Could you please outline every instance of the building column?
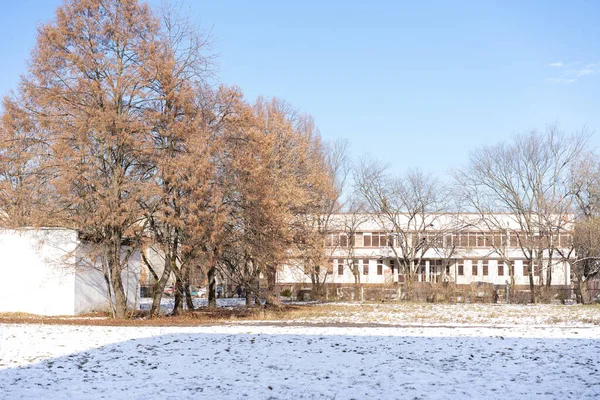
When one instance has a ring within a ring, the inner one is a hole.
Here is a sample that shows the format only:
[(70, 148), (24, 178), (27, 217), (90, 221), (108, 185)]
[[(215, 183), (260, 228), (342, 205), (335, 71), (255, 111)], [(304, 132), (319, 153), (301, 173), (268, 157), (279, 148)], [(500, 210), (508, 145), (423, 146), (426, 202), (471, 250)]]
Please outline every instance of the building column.
[(428, 282), (430, 281), (430, 262), (431, 261), (427, 260), (425, 262), (426, 269), (425, 267), (425, 281)]

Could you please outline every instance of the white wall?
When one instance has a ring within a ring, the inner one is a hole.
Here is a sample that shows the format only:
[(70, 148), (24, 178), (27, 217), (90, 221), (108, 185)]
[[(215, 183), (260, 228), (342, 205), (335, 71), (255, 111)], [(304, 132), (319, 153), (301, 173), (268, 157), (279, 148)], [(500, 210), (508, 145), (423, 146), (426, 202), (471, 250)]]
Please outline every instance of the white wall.
[[(76, 231), (65, 229), (22, 229), (20, 230), (0, 230), (0, 275), (2, 282), (0, 289), (0, 312), (21, 312), (42, 315), (71, 315), (98, 310), (109, 310), (109, 305), (105, 282), (100, 267), (87, 257), (90, 253), (90, 246), (81, 245)], [(139, 305), (139, 279), (140, 257), (139, 251), (131, 255), (128, 269), (123, 272), (123, 281), (131, 308)]]
[[(153, 269), (160, 279), (164, 270), (165, 258), (164, 252), (157, 246), (150, 246), (144, 250), (146, 258), (149, 263)], [(140, 269), (144, 271), (141, 275), (145, 278), (141, 283), (143, 285), (153, 285), (155, 282), (153, 277), (145, 263), (140, 263)], [(172, 271), (166, 285), (172, 285), (175, 281), (175, 276)]]
[(46, 229), (38, 230), (28, 229), (26, 230), (0, 230), (0, 275), (2, 279), (2, 284), (0, 288), (0, 312), (22, 312), (43, 315), (74, 315), (74, 258), (72, 253), (77, 245), (77, 235), (75, 231), (60, 229)]
[[(103, 267), (99, 257), (95, 257), (92, 248), (88, 245), (81, 245), (78, 250), (77, 265), (74, 281), (75, 281), (74, 310), (75, 314), (79, 314), (94, 311), (106, 311), (110, 309), (110, 305), (106, 282), (103, 272)], [(139, 302), (140, 252), (136, 250), (129, 257), (129, 262), (127, 268), (123, 270), (121, 275), (128, 302), (129, 308), (138, 308)], [(124, 249), (122, 255), (123, 260), (126, 255), (126, 249)]]

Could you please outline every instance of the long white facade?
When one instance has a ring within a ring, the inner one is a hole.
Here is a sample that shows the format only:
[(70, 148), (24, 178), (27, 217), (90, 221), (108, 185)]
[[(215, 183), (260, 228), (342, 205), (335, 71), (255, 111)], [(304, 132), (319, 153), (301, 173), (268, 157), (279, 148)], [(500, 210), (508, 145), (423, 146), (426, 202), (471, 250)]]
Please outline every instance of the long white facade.
[[(545, 240), (551, 241), (541, 256), (524, 250), (525, 239), (517, 219), (508, 214), (498, 214), (491, 216), (491, 223), (474, 214), (460, 214), (432, 215), (424, 219), (411, 219), (400, 215), (395, 225), (382, 216), (367, 214), (358, 216), (341, 214), (334, 217), (332, 233), (325, 239), (329, 258), (321, 272), (322, 282), (333, 284), (351, 284), (359, 282), (363, 284), (391, 284), (404, 282), (403, 269), (398, 267), (403, 262), (405, 252), (412, 261), (416, 281), (437, 283), (450, 282), (459, 285), (466, 285), (476, 282), (485, 282), (501, 286), (508, 282), (517, 285), (529, 285), (529, 270), (533, 263), (534, 283), (546, 282), (550, 269), (552, 286), (570, 286), (570, 266), (563, 256), (568, 250), (571, 238), (568, 224), (564, 224)], [(300, 262), (291, 261), (278, 272), (278, 284), (311, 284), (310, 270)], [(536, 260), (542, 259), (542, 265), (536, 265)], [(526, 240), (540, 240), (536, 236)], [(420, 246), (417, 241), (424, 241)]]

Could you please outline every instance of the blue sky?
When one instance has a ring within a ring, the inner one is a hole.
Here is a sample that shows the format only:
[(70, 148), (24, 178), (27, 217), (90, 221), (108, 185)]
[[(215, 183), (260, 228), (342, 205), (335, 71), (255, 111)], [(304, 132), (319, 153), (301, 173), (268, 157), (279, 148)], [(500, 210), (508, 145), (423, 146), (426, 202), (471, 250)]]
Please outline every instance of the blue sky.
[[(509, 139), (512, 135), (558, 121), (564, 130), (571, 131), (585, 127), (595, 132), (590, 145), (595, 148), (600, 145), (600, 26), (600, 3), (595, 1), (452, 1), (377, 2), (329, 1), (205, 1), (183, 0), (184, 7), (212, 33), (219, 56), (218, 78), (225, 83), (239, 85), (250, 99), (260, 95), (281, 97), (314, 116), (325, 140), (347, 137), (357, 158), (367, 153), (390, 165), (393, 173), (417, 166), (444, 178), (447, 170), (465, 163), (469, 152), (478, 146)], [(24, 0), (17, 2), (4, 2), (0, 19), (0, 55), (0, 95), (16, 87), (34, 42), (36, 24), (52, 19), (58, 0)]]

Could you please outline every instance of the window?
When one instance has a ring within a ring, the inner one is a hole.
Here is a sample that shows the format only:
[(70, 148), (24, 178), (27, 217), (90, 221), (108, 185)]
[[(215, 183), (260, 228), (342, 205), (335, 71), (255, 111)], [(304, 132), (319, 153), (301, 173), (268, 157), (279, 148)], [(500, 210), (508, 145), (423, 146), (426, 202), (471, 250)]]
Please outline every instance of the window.
[(371, 241), (372, 236), (369, 234), (364, 234), (363, 238), (364, 246), (365, 247), (371, 247), (372, 239)]
[(473, 248), (477, 246), (477, 234), (473, 232), (471, 232), (469, 233), (468, 246), (469, 248)]
[(369, 260), (364, 260), (362, 261), (363, 265), (363, 275), (369, 275)]
[(332, 247), (336, 247), (340, 245), (339, 238), (339, 234), (335, 233), (337, 234), (331, 234), (331, 245)]
[(443, 238), (443, 247), (449, 248), (453, 247), (453, 237), (456, 235), (446, 234)]
[(443, 247), (444, 245), (444, 237), (442, 232), (427, 232), (427, 244), (432, 247)]
[(391, 247), (395, 246), (394, 245), (394, 237), (392, 236), (387, 236), (386, 239), (386, 246)]
[(377, 260), (377, 275), (383, 275), (383, 261), (384, 260), (381, 259)]
[(329, 274), (333, 274), (333, 268), (334, 260), (330, 258), (327, 267), (327, 273)]
[(359, 272), (359, 264), (357, 259), (352, 259), (347, 261), (349, 269), (353, 274), (356, 273), (358, 274)]
[(351, 247), (355, 247), (356, 243), (356, 234), (353, 234), (349, 236), (348, 245)]
[(478, 265), (476, 261), (473, 261), (472, 264), (472, 276), (477, 276), (478, 274)]
[(338, 275), (343, 275), (344, 273), (344, 267), (343, 260), (338, 260)]
[(394, 261), (393, 259), (389, 261), (390, 267), (390, 268), (392, 271), (393, 273), (395, 266), (395, 259)]
[(358, 247), (362, 247), (363, 245), (363, 234), (359, 232), (358, 232), (351, 236), (350, 245), (353, 246)]
[(325, 236), (325, 247), (348, 247), (349, 245), (354, 246), (354, 236), (348, 237), (347, 233), (333, 233)]
[(462, 262), (462, 260), (457, 266), (457, 274), (461, 276), (465, 275), (464, 274), (464, 266)]
[(371, 237), (371, 246), (374, 247), (379, 247), (380, 245), (380, 240), (379, 242), (380, 237), (378, 233), (373, 233)]
[[(531, 265), (530, 261), (526, 260), (524, 260), (523, 263), (523, 276), (527, 276), (530, 274), (531, 270)], [(539, 276), (540, 272), (540, 270), (534, 263), (533, 266), (534, 264), (533, 272), (534, 276)]]
[(485, 235), (482, 233), (477, 233), (477, 247), (485, 247), (487, 244)]
[(483, 260), (482, 262), (483, 276), (488, 276), (488, 271), (489, 273), (488, 266), (488, 262), (487, 260)]
[(430, 274), (436, 274), (441, 273), (442, 267), (442, 260), (438, 260), (430, 260), (429, 262), (430, 270)]
[(458, 234), (452, 234), (451, 237), (451, 242), (452, 246), (460, 247), (461, 245), (460, 238)]
[(523, 261), (523, 276), (528, 276), (530, 272), (530, 268), (529, 261)]
[(498, 261), (498, 276), (504, 276), (504, 263), (502, 261)]
[(450, 275), (450, 265), (447, 263), (445, 267), (445, 273), (446, 275)]
[(572, 244), (572, 235), (568, 234), (560, 234), (559, 237), (560, 242), (560, 246), (566, 248), (571, 246)]
[[(389, 240), (386, 233), (380, 232), (373, 232), (371, 235), (371, 240), (370, 247), (379, 247), (390, 246), (391, 244), (391, 240)], [(366, 243), (364, 247), (368, 247)]]
[(340, 234), (339, 237), (339, 243), (340, 247), (346, 247), (348, 246), (348, 242), (347, 237), (345, 234)]

